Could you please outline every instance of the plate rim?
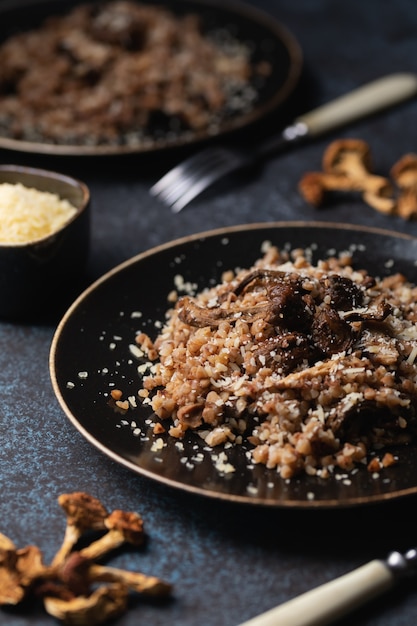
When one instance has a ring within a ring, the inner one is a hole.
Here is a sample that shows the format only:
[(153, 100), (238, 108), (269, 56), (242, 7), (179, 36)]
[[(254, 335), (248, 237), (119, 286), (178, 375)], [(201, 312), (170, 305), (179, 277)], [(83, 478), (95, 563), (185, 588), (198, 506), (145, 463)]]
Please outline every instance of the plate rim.
[(205, 490), (192, 484), (181, 483), (168, 477), (163, 477), (138, 465), (109, 448), (90, 433), (80, 422), (67, 405), (59, 386), (55, 359), (61, 334), (74, 311), (101, 285), (127, 268), (141, 262), (142, 260), (178, 246), (209, 238), (253, 230), (279, 230), (288, 228), (303, 229), (307, 228), (357, 232), (397, 238), (417, 242), (417, 236), (391, 229), (356, 224), (301, 220), (273, 221), (248, 223), (210, 229), (176, 238), (145, 250), (118, 264), (91, 283), (71, 304), (61, 318), (54, 331), (49, 350), (49, 371), (52, 387), (59, 404), (65, 415), (76, 429), (84, 438), (104, 455), (138, 475), (143, 476), (166, 486), (202, 497), (254, 506), (279, 509), (318, 509), (353, 508), (359, 506), (380, 504), (389, 501), (402, 499), (417, 493), (417, 486), (397, 490), (368, 496), (356, 496), (349, 501), (334, 499), (316, 501), (304, 499), (291, 501), (267, 500), (261, 497), (251, 496), (250, 500), (243, 495), (223, 493), (209, 489)]
[[(302, 220), (286, 220), (282, 221), (251, 222), (204, 230), (175, 238), (164, 242), (146, 249), (119, 263), (96, 279), (77, 297), (64, 314), (64, 318), (68, 314), (71, 309), (92, 290), (102, 282), (106, 281), (111, 275), (119, 272), (124, 268), (137, 262), (142, 259), (173, 247), (187, 243), (221, 235), (249, 230), (292, 228), (318, 228), (344, 230), (349, 230), (387, 236), (394, 236), (408, 240), (413, 240), (417, 241), (417, 236), (392, 229), (341, 222)], [(59, 321), (62, 323), (63, 318)]]
[[(57, 144), (34, 141), (22, 140), (6, 137), (0, 135), (0, 149), (54, 156), (100, 157), (127, 155), (154, 154), (165, 151), (188, 147), (216, 139), (221, 139), (252, 125), (274, 111), (288, 99), (294, 91), (301, 77), (304, 64), (304, 55), (302, 47), (296, 36), (285, 24), (263, 9), (248, 4), (244, 1), (230, 0), (179, 0), (180, 4), (186, 5), (190, 3), (199, 5), (203, 8), (213, 8), (220, 11), (226, 9), (247, 19), (254, 22), (266, 30), (283, 44), (290, 58), (288, 73), (284, 83), (279, 88), (267, 101), (260, 106), (256, 106), (248, 113), (242, 116), (237, 116), (235, 121), (224, 124), (220, 132), (214, 134), (203, 132), (191, 133), (190, 138), (184, 133), (178, 140), (155, 142), (151, 141), (139, 146), (120, 145), (113, 146), (104, 144), (95, 146), (68, 144)], [(38, 5), (45, 4), (51, 0), (19, 0), (22, 7), (29, 6), (34, 9)], [(0, 17), (8, 11), (18, 8), (15, 0), (9, 0), (0, 9)], [(89, 0), (75, 0), (75, 5), (85, 3)], [(168, 0), (168, 6), (172, 3)]]

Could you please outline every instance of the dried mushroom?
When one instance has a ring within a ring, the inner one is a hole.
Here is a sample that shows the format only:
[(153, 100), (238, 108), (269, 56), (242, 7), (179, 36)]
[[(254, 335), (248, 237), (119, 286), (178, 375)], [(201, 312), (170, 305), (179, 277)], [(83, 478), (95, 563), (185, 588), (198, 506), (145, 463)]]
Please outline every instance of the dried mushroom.
[(323, 171), (317, 172), (306, 172), (299, 182), (299, 191), (306, 201), (316, 207), (321, 206), (330, 192), (339, 192), (360, 191), (365, 202), (382, 213), (392, 215), (397, 215), (407, 220), (417, 219), (417, 154), (409, 153), (400, 158), (392, 167), (390, 173), (391, 180), (386, 177), (376, 175), (372, 173), (372, 167), (370, 147), (365, 141), (358, 139), (340, 139), (331, 143), (324, 153), (322, 161)]
[(164, 595), (169, 592), (170, 586), (165, 582), (154, 576), (148, 576), (140, 572), (127, 571), (117, 568), (105, 566), (96, 563), (81, 552), (73, 552), (67, 559), (60, 570), (60, 578), (64, 583), (68, 590), (75, 594), (82, 594), (91, 584), (99, 582), (105, 582), (122, 584), (129, 589), (145, 595), (152, 596)]
[(75, 492), (71, 494), (61, 494), (58, 499), (58, 502), (65, 512), (67, 517), (67, 523), (63, 543), (55, 556), (52, 564), (56, 565), (62, 562), (71, 551), (86, 530), (101, 530), (106, 528), (104, 524), (105, 519), (108, 515), (107, 511), (100, 501), (83, 492)]
[(39, 549), (35, 546), (28, 546), (21, 549), (17, 549), (11, 540), (0, 533), (0, 605), (16, 605), (24, 599), (27, 593), (35, 582), (41, 580), (47, 570), (42, 561), (42, 555)]
[(417, 154), (410, 153), (405, 155), (398, 161), (394, 164), (391, 170), (391, 176), (399, 189), (399, 196), (397, 200), (397, 214), (406, 219), (415, 219), (417, 216)]
[[(111, 550), (124, 544), (139, 546), (144, 543), (143, 520), (138, 513), (118, 510), (108, 513), (100, 501), (83, 492), (76, 492), (71, 494), (63, 494), (57, 499), (67, 515), (67, 523), (63, 541), (50, 565), (44, 565), (41, 551), (34, 545), (19, 550), (7, 536), (0, 534), (0, 605), (16, 605), (28, 598), (41, 598), (48, 613), (67, 624), (75, 624), (79, 626), (92, 626), (103, 623), (118, 616), (127, 610), (129, 593), (134, 592), (145, 596), (160, 597), (167, 596), (171, 591), (171, 585), (157, 577), (97, 564), (94, 559), (108, 554)], [(75, 550), (76, 543), (92, 530), (104, 530), (105, 534), (79, 551)]]
[(92, 592), (89, 596), (77, 596), (68, 600), (51, 596), (44, 599), (45, 608), (49, 614), (67, 624), (78, 626), (100, 624), (119, 616), (126, 611), (127, 607), (128, 589), (122, 584), (113, 584), (100, 587)]
[(329, 145), (323, 156), (323, 169), (328, 174), (345, 175), (351, 182), (351, 189), (362, 192), (364, 201), (371, 206), (384, 213), (392, 213), (395, 206), (393, 187), (388, 178), (373, 174), (370, 147), (365, 141), (358, 139), (346, 139), (335, 141)]
[(107, 530), (106, 534), (82, 550), (82, 554), (86, 557), (92, 559), (96, 559), (126, 543), (136, 546), (142, 545), (144, 541), (143, 521), (141, 517), (138, 513), (115, 510), (104, 520), (104, 525)]
[(340, 139), (331, 143), (324, 153), (322, 161), (323, 172), (307, 172), (300, 181), (299, 186), (300, 192), (307, 201), (315, 206), (320, 206), (323, 202), (328, 191), (352, 191), (361, 192), (365, 202), (381, 212), (391, 214), (395, 208), (395, 200), (393, 186), (388, 178), (376, 175), (371, 172), (372, 167), (370, 149), (367, 143), (359, 139)]

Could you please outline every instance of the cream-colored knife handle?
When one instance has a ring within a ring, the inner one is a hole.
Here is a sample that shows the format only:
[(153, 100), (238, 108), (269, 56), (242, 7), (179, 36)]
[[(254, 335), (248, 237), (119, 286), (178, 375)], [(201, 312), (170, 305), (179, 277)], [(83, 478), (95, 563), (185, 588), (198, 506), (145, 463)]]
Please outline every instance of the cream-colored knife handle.
[(307, 134), (312, 137), (319, 135), (383, 109), (408, 99), (417, 94), (417, 76), (411, 73), (396, 73), (374, 81), (311, 111), (302, 115), (295, 120), (295, 124), (305, 125)]
[(367, 564), (343, 576), (329, 582), (241, 624), (240, 626), (324, 626), (339, 618), (392, 587), (395, 581), (395, 577), (387, 564), (380, 560), (373, 560)]

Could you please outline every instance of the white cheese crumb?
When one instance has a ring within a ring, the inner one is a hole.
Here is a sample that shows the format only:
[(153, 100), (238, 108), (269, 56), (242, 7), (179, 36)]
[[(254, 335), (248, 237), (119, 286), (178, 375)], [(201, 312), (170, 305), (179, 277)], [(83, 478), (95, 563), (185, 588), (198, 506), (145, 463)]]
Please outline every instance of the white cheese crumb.
[(132, 355), (137, 358), (142, 358), (144, 355), (144, 353), (137, 345), (133, 344), (129, 344), (129, 350)]
[(162, 438), (157, 438), (153, 443), (151, 447), (151, 451), (154, 452), (162, 450), (166, 445), (166, 444)]

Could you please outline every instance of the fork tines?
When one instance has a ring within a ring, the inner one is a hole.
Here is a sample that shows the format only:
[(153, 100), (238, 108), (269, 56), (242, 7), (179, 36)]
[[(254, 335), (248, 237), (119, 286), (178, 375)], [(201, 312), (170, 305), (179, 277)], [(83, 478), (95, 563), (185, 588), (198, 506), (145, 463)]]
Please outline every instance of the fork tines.
[(245, 160), (242, 154), (234, 150), (223, 147), (210, 147), (190, 157), (169, 171), (151, 187), (150, 193), (171, 208), (173, 212), (178, 213), (199, 194), (220, 178), (240, 166)]

